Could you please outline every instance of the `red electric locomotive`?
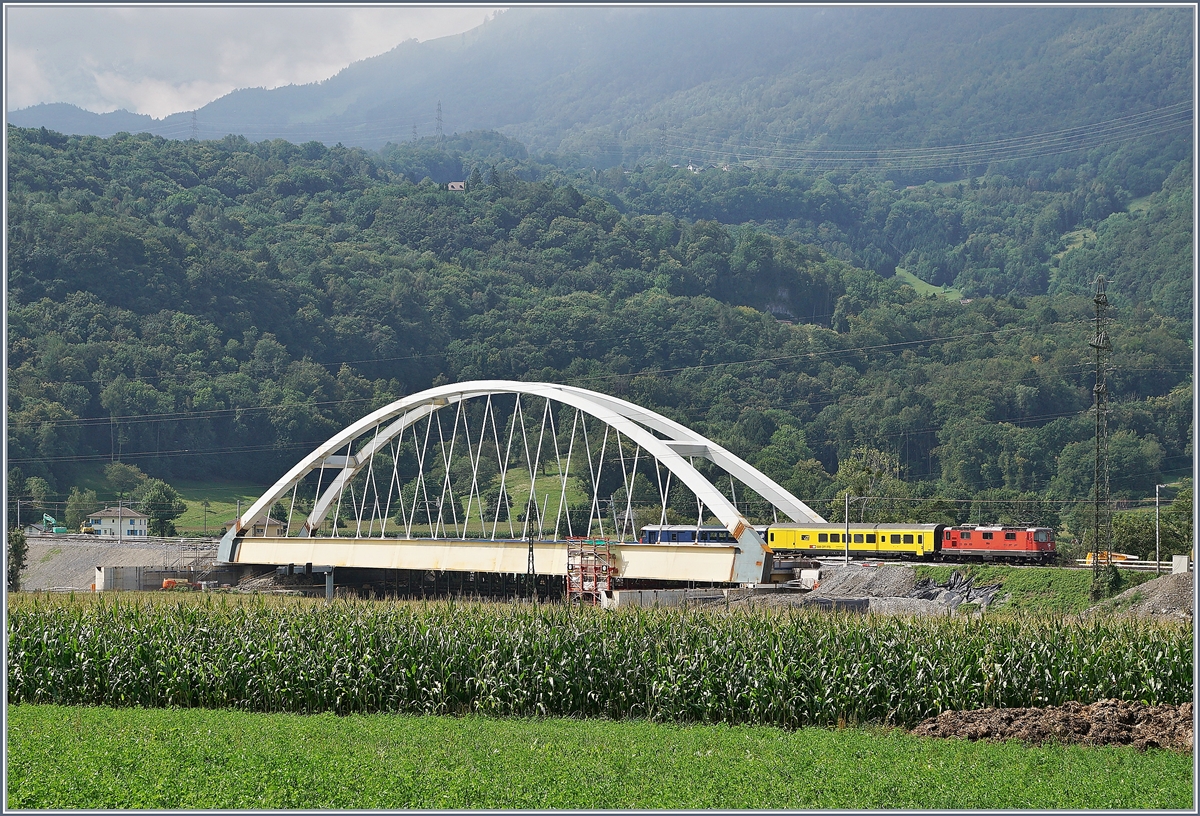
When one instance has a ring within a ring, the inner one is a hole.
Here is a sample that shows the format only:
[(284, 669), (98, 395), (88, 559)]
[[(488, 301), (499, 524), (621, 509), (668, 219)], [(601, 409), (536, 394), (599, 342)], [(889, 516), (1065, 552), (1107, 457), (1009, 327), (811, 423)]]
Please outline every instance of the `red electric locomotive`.
[(990, 560), (1020, 563), (1045, 563), (1057, 560), (1057, 552), (1052, 529), (1039, 527), (979, 526), (956, 526), (944, 528), (942, 544), (940, 551), (941, 558), (945, 560)]

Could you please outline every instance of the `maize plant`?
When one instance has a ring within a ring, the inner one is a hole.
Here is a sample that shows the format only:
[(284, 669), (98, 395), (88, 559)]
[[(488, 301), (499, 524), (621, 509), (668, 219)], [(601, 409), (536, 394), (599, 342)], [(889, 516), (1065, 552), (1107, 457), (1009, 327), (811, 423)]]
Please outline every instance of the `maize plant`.
[(36, 596), (10, 604), (8, 622), (8, 702), (76, 705), (218, 707), (267, 712), (399, 713), (638, 718), (660, 721), (770, 724), (789, 728), (857, 721), (909, 725), (948, 709), (1042, 706), (1109, 698), (1178, 704), (1193, 699), (1193, 640), (1191, 624), (1155, 624), (1131, 620), (1016, 617), (915, 619), (777, 611), (715, 612), (648, 609), (612, 611), (564, 606), (511, 606), (462, 603), (381, 603), (354, 601), (319, 604), (216, 600), (167, 602), (101, 598), (81, 603)]

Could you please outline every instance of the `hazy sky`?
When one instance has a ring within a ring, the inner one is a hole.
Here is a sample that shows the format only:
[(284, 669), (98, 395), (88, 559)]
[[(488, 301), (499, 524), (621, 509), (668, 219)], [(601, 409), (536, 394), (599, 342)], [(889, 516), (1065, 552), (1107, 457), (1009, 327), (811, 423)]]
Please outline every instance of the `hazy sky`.
[(459, 33), (480, 25), (497, 7), (344, 6), (329, 7), (245, 6), (143, 6), (79, 7), (5, 4), (6, 110), (14, 110), (45, 102), (68, 102), (97, 113), (123, 109), (160, 118), (172, 113), (195, 109), (235, 89), (309, 83), (327, 78), (354, 61), (384, 53), (407, 39), (425, 40)]

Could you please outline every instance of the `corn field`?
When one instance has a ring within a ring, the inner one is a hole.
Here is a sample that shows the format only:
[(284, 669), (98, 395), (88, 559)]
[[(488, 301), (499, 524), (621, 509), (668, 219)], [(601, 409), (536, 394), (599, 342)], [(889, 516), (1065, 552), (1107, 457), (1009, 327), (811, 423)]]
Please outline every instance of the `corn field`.
[(657, 721), (749, 723), (794, 727), (856, 721), (909, 725), (947, 709), (1051, 705), (1111, 698), (1178, 704), (1192, 699), (1193, 653), (1191, 625), (1153, 625), (1132, 621), (1029, 618), (913, 619), (754, 611), (723, 613), (653, 609), (610, 612), (589, 608), (441, 603), (336, 602), (326, 605), (210, 600), (167, 603), (120, 599), (79, 602), (38, 596), (9, 605), (8, 702), (82, 705), (230, 708), (266, 712), (400, 713), (639, 718)]

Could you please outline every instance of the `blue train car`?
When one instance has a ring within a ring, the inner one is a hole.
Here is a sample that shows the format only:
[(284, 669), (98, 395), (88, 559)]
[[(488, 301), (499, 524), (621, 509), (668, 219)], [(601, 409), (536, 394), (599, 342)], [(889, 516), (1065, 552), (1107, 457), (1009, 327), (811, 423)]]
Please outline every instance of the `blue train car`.
[[(669, 543), (711, 543), (732, 544), (736, 543), (731, 534), (723, 526), (711, 525), (644, 525), (639, 541), (644, 544)], [(755, 525), (754, 529), (765, 539), (767, 527)]]

